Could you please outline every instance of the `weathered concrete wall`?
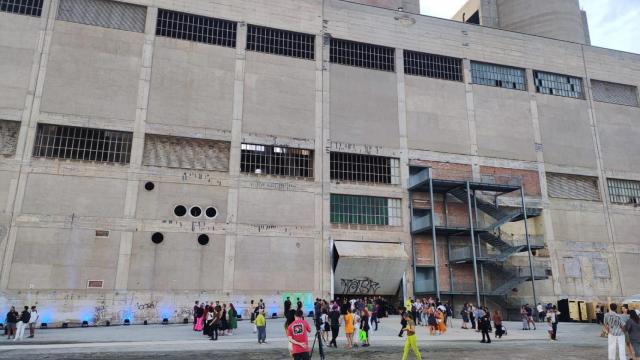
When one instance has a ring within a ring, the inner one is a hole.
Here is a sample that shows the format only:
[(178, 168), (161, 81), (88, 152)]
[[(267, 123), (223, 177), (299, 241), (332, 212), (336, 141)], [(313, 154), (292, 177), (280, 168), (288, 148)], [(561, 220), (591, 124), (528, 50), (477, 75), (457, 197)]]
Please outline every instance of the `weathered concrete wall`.
[(73, 116), (124, 122), (133, 122), (135, 115), (139, 74), (141, 65), (142, 47), (144, 35), (140, 33), (121, 31), (61, 21), (56, 21), (42, 100), (41, 111), (59, 114), (69, 114)]
[[(410, 149), (428, 150), (448, 153), (469, 154), (471, 150), (464, 84), (460, 83), (411, 76), (407, 76), (405, 81), (406, 87), (407, 119), (408, 145)], [(453, 137), (457, 141), (450, 141)]]
[(10, 277), (9, 288), (17, 290), (23, 289), (44, 290), (54, 289), (65, 290), (76, 290), (87, 289), (87, 280), (104, 280), (104, 289), (114, 289), (116, 263), (120, 234), (116, 231), (111, 231), (108, 238), (99, 238), (95, 236), (95, 230), (71, 227), (69, 228), (20, 227), (18, 231), (19, 240), (14, 254)]
[(636, 156), (629, 156), (630, 153), (638, 153), (640, 150), (640, 129), (637, 125), (637, 121), (640, 117), (640, 108), (601, 103), (595, 103), (595, 111), (598, 121), (598, 131), (601, 143), (603, 164), (605, 169), (618, 172), (638, 172), (634, 169), (640, 169), (640, 159)]
[(526, 0), (497, 0), (497, 4), (499, 23), (500, 28), (520, 32), (584, 44), (586, 43), (585, 33), (587, 33), (580, 8), (579, 0), (538, 0), (534, 2)]
[[(331, 140), (346, 143), (399, 148), (398, 101), (396, 83), (396, 75), (390, 72), (376, 71), (354, 67), (331, 64), (331, 87), (330, 91), (331, 121)], [(362, 132), (366, 128), (376, 128), (376, 132)]]
[(589, 120), (589, 110), (587, 101), (555, 96), (539, 96), (537, 100), (542, 140), (545, 154), (545, 162), (562, 166), (596, 169), (596, 153), (591, 131), (591, 126)]
[(32, 63), (38, 37), (40, 18), (21, 16), (0, 12), (0, 49), (0, 75), (0, 87), (2, 96), (0, 96), (0, 119), (19, 120), (22, 115), (28, 88)]
[(162, 129), (182, 128), (193, 133), (204, 134), (230, 131), (233, 99), (233, 85), (235, 62), (235, 49), (159, 37), (154, 48), (154, 54), (149, 103), (148, 123), (163, 125)]
[(248, 52), (245, 78), (243, 132), (302, 139), (315, 139), (315, 62), (311, 61), (254, 52)]

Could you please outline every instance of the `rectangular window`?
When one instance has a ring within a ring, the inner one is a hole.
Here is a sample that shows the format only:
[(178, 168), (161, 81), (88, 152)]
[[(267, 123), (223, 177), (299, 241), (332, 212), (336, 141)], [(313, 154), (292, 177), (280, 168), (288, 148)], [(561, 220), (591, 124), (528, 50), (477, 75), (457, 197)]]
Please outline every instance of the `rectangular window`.
[(276, 146), (249, 144), (242, 144), (241, 149), (241, 172), (257, 174), (299, 177), (309, 178), (313, 177), (313, 150)]
[(386, 184), (399, 184), (399, 159), (387, 157), (358, 154), (331, 152), (330, 157), (330, 172), (331, 180), (362, 182)]
[(258, 26), (253, 25), (249, 25), (247, 31), (247, 50), (292, 57), (310, 60), (315, 60), (315, 35), (288, 31)]
[(395, 71), (395, 49), (387, 47), (332, 38), (330, 44), (330, 62), (338, 64), (392, 72)]
[(0, 0), (0, 11), (10, 13), (40, 17), (42, 12), (43, 0)]
[(526, 91), (526, 82), (525, 71), (524, 69), (486, 63), (472, 62), (471, 64), (472, 80), (474, 84)]
[(404, 60), (405, 74), (454, 81), (462, 81), (463, 77), (462, 72), (462, 61), (461, 59), (406, 50), (404, 50)]
[(0, 120), (0, 156), (13, 156), (16, 152), (18, 136), (20, 128), (20, 122), (12, 121)]
[(230, 146), (229, 142), (204, 139), (199, 139), (150, 134), (146, 134), (142, 164), (148, 166), (215, 171), (227, 172), (229, 167)]
[(330, 201), (330, 219), (332, 224), (348, 224), (401, 226), (401, 200), (392, 198), (350, 195), (331, 194)]
[(236, 22), (180, 12), (159, 9), (156, 30), (156, 35), (172, 38), (228, 47), (236, 47), (236, 38), (237, 24)]
[(591, 80), (593, 97), (595, 101), (631, 106), (638, 107), (638, 94), (636, 86), (626, 85), (595, 80)]
[(104, 0), (61, 0), (58, 8), (57, 19), (59, 20), (102, 27), (143, 33), (145, 31), (146, 13), (146, 7), (114, 1)]
[(534, 71), (534, 79), (536, 88), (536, 92), (544, 94), (575, 98), (578, 99), (584, 99), (582, 83), (582, 79), (581, 78), (564, 75), (550, 73), (537, 71)]
[(600, 201), (600, 194), (598, 190), (598, 178), (596, 177), (573, 175), (569, 174), (547, 173), (548, 193), (550, 197), (557, 198), (596, 201)]
[(615, 179), (607, 179), (610, 198), (611, 203), (624, 204), (629, 204), (640, 205), (640, 181), (629, 180)]
[(98, 129), (42, 124), (38, 124), (33, 157), (54, 158), (126, 164), (130, 162), (130, 156), (133, 133)]

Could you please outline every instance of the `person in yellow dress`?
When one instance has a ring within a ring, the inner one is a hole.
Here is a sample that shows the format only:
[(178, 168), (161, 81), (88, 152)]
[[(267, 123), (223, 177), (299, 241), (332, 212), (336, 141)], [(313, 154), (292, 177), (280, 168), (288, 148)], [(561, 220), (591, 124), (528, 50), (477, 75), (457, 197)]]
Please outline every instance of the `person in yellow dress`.
[(353, 337), (355, 328), (354, 327), (354, 319), (350, 309), (349, 310), (348, 308), (346, 313), (343, 317), (345, 332), (346, 337), (347, 341), (347, 346), (345, 346), (349, 349), (353, 347)]
[(414, 321), (408, 313), (404, 313), (403, 317), (407, 324), (403, 330), (403, 331), (407, 333), (407, 337), (405, 341), (404, 351), (403, 353), (402, 360), (407, 360), (410, 347), (413, 352), (418, 360), (422, 359), (420, 351), (417, 345), (417, 341), (415, 331), (415, 325)]

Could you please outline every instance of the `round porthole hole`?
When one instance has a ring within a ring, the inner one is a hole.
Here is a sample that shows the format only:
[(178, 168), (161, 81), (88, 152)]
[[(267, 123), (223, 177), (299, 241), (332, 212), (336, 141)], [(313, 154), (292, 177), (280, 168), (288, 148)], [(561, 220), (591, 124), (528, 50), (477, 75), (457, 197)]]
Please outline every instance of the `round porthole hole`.
[(162, 243), (164, 239), (164, 235), (162, 233), (158, 232), (157, 232), (152, 235), (151, 239), (154, 244), (158, 244)]
[(216, 217), (217, 217), (218, 212), (216, 208), (214, 207), (208, 207), (205, 211), (205, 213), (206, 217), (212, 219)]
[(154, 190), (155, 186), (156, 185), (152, 182), (146, 182), (144, 186), (147, 191), (151, 191)]
[(195, 218), (200, 217), (202, 214), (202, 209), (198, 206), (193, 206), (190, 210), (190, 215)]
[(179, 217), (182, 217), (186, 215), (187, 211), (186, 207), (182, 205), (176, 205), (174, 209), (174, 214)]
[(209, 242), (209, 236), (205, 234), (202, 234), (198, 236), (198, 243), (203, 246), (208, 244)]

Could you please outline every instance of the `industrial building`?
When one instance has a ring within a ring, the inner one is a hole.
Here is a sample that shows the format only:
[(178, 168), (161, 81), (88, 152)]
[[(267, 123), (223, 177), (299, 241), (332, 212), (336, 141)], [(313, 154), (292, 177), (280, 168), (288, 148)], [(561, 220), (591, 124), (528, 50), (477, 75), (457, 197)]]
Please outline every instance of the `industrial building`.
[(180, 321), (190, 315), (194, 300), (232, 302), (246, 315), (250, 300), (265, 299), (269, 313), (279, 313), (285, 296), (300, 297), (309, 310), (314, 297), (385, 296), (391, 300), (430, 295), (452, 303), (457, 311), (464, 302), (482, 302), (508, 311), (524, 303), (555, 302), (560, 299), (617, 300), (640, 292), (636, 269), (640, 253), (640, 110), (639, 105), (640, 55), (591, 46), (586, 16), (576, 0), (471, 0), (450, 20), (419, 15), (418, 0), (353, 1), (319, 0), (0, 0), (0, 309), (37, 303), (44, 323)]

